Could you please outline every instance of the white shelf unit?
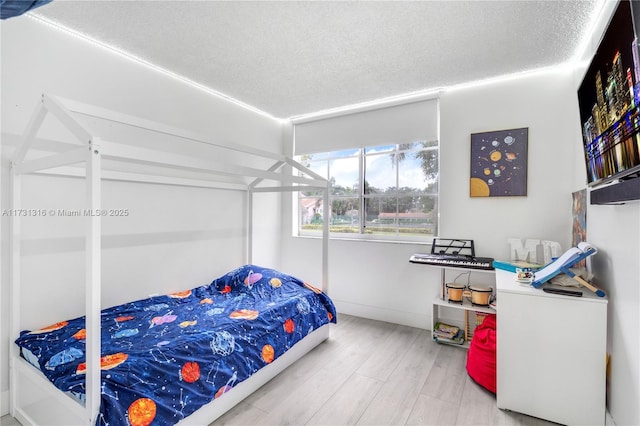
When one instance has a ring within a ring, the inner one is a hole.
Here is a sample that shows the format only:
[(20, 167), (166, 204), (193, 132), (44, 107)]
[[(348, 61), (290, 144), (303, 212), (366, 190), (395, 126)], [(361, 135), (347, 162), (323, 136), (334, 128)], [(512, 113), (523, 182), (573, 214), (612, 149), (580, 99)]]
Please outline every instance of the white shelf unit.
[[(469, 342), (473, 335), (473, 331), (475, 328), (475, 315), (471, 317), (469, 312), (477, 312), (491, 314), (496, 314), (496, 310), (490, 307), (473, 305), (467, 297), (462, 297), (462, 303), (456, 302), (450, 302), (447, 300), (446, 287), (446, 271), (451, 270), (458, 271), (462, 273), (470, 273), (495, 274), (495, 270), (490, 270), (467, 268), (448, 266), (434, 266), (441, 269), (441, 292), (440, 297), (436, 297), (432, 303), (432, 317), (431, 329), (433, 338), (433, 332), (435, 325), (442, 316), (440, 312), (443, 309), (461, 310), (464, 314), (463, 324), (465, 337), (463, 345), (454, 345), (469, 348)], [(469, 322), (473, 320), (473, 323)]]
[(462, 345), (457, 345), (465, 348), (469, 348), (469, 342), (473, 335), (473, 331), (475, 328), (475, 318), (469, 316), (470, 312), (476, 312), (490, 314), (496, 314), (496, 310), (490, 307), (472, 305), (467, 298), (463, 298), (463, 304), (453, 302), (449, 302), (440, 298), (434, 298), (432, 305), (432, 339), (433, 337), (433, 330), (440, 317), (440, 308), (463, 310), (464, 314), (464, 326), (465, 340)]

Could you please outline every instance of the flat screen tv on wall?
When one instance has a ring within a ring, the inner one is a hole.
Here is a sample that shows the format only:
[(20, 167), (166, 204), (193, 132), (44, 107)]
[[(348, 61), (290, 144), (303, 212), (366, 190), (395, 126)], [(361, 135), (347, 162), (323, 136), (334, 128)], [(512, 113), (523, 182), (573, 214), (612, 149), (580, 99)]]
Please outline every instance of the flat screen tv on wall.
[[(588, 184), (593, 187), (612, 182), (620, 182), (640, 177), (640, 61), (634, 19), (636, 28), (640, 28), (640, 3), (621, 0), (618, 4), (578, 90), (578, 97)], [(640, 179), (636, 179), (633, 186), (640, 186)]]

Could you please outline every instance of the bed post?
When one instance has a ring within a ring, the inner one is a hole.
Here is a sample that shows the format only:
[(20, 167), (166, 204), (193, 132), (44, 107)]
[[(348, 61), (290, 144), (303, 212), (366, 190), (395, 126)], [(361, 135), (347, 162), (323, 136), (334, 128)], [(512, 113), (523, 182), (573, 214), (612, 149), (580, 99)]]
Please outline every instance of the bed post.
[(100, 365), (101, 347), (101, 261), (100, 253), (101, 247), (101, 169), (101, 153), (98, 139), (94, 138), (89, 142), (86, 166), (86, 204), (87, 202), (85, 243), (86, 259), (85, 299), (86, 331), (86, 375), (85, 382), (87, 420), (90, 425), (95, 424), (100, 407), (101, 375)]
[(323, 192), (323, 203), (324, 207), (323, 216), (324, 216), (323, 223), (322, 252), (322, 290), (326, 293), (328, 293), (329, 282), (328, 277), (328, 254), (329, 232), (329, 217), (330, 213), (329, 192), (330, 183), (327, 181), (327, 185)]
[[(11, 261), (10, 272), (11, 276), (10, 295), (10, 304), (9, 331), (12, 340), (18, 337), (21, 330), (20, 312), (21, 300), (21, 218), (17, 212), (21, 209), (21, 176), (16, 166), (24, 161), (27, 152), (31, 146), (48, 112), (43, 104), (45, 96), (42, 96), (39, 104), (33, 113), (22, 137), (22, 141), (13, 155), (10, 168), (11, 201), (10, 240), (10, 251)], [(10, 414), (15, 417), (15, 411), (17, 400), (17, 373), (14, 359), (19, 355), (19, 350), (16, 345), (11, 345), (9, 351), (10, 385), (9, 400)]]
[(253, 196), (254, 194), (250, 187), (247, 191), (246, 199), (247, 207), (245, 212), (246, 216), (247, 232), (246, 242), (246, 246), (245, 263), (250, 264), (254, 261), (252, 260), (253, 242)]
[[(11, 340), (15, 339), (19, 335), (20, 329), (20, 314), (21, 296), (20, 291), (21, 281), (21, 239), (20, 235), (21, 229), (20, 217), (17, 213), (11, 216), (11, 235), (10, 242), (11, 264), (10, 307), (11, 314), (9, 318), (10, 324), (9, 328)], [(12, 344), (9, 351), (10, 385), (9, 399), (10, 413), (15, 418), (15, 410), (17, 402), (17, 374), (15, 360), (19, 353), (17, 346)], [(18, 211), (21, 207), (21, 178), (16, 170), (15, 163), (12, 161), (10, 174), (11, 184), (11, 208), (13, 212)]]

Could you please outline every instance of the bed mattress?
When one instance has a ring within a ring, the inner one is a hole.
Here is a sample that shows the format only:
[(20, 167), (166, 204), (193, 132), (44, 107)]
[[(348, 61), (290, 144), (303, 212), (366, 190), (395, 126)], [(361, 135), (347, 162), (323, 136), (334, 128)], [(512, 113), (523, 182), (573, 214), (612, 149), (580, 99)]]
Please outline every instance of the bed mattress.
[[(102, 310), (101, 363), (101, 404), (97, 424), (124, 425), (173, 425), (199, 408), (225, 393), (263, 367), (271, 363), (308, 334), (325, 324), (336, 321), (335, 307), (327, 295), (316, 288), (290, 275), (254, 265), (245, 265), (215, 280), (210, 284), (179, 292), (141, 300)], [(83, 400), (85, 392), (85, 319), (81, 317), (60, 322), (38, 330), (24, 331), (16, 341), (24, 357), (39, 369), (61, 391), (70, 393)]]

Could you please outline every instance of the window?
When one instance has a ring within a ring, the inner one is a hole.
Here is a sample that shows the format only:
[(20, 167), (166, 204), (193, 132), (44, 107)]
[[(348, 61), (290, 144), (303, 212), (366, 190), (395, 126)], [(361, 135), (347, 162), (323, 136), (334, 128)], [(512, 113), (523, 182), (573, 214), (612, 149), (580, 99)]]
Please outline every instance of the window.
[(299, 162), (330, 181), (329, 209), (325, 209), (321, 193), (316, 191), (298, 191), (298, 235), (320, 235), (324, 219), (328, 220), (331, 237), (357, 238), (404, 241), (431, 241), (431, 237), (437, 235), (438, 201), (438, 141), (418, 141), (413, 143), (388, 145), (301, 155), (296, 158)]

